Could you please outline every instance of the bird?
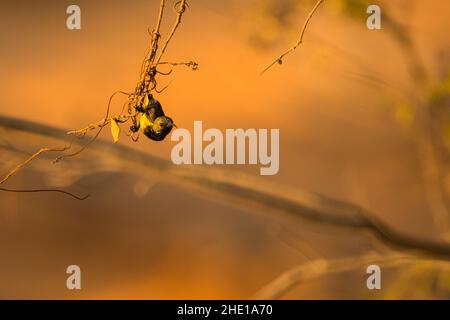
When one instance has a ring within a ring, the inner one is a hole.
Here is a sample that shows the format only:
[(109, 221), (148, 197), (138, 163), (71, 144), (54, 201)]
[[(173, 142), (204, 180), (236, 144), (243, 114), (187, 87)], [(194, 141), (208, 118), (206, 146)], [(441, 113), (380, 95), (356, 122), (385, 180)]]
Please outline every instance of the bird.
[(165, 138), (171, 131), (174, 126), (173, 120), (169, 117), (165, 116), (161, 116), (157, 118), (156, 117), (155, 121), (152, 126), (150, 126), (146, 127), (143, 131), (146, 136), (151, 139), (155, 141), (161, 141), (165, 139)]
[(176, 126), (173, 121), (170, 117), (165, 116), (163, 109), (159, 101), (153, 98), (152, 94), (148, 94), (145, 98), (143, 104), (135, 109), (141, 114), (139, 122), (139, 127), (135, 129), (141, 129), (145, 136), (155, 141), (160, 141), (164, 140), (166, 136), (170, 133), (173, 127)]
[(160, 103), (155, 99), (154, 99), (152, 94), (147, 94), (144, 99), (142, 105), (138, 106), (136, 109), (138, 112), (149, 115), (151, 123), (152, 122), (154, 122), (156, 118), (163, 116), (165, 116), (164, 112)]

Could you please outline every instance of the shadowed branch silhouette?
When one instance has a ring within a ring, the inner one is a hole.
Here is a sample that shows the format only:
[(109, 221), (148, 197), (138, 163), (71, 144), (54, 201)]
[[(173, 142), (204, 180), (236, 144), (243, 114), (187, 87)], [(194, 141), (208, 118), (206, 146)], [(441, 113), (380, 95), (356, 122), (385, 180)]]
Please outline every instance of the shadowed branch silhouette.
[(438, 261), (420, 258), (408, 255), (395, 253), (383, 256), (373, 253), (357, 257), (348, 257), (331, 260), (319, 259), (302, 264), (290, 269), (283, 273), (266, 285), (253, 296), (252, 299), (268, 300), (273, 299), (278, 299), (302, 282), (309, 280), (316, 279), (325, 276), (347, 272), (360, 268), (364, 268), (371, 264), (382, 265), (385, 267), (394, 267), (400, 265), (428, 261), (441, 264), (448, 264), (448, 261)]
[[(128, 167), (130, 162), (141, 171), (150, 170), (164, 178), (165, 183), (174, 184), (207, 196), (215, 195), (217, 200), (231, 200), (231, 204), (237, 205), (241, 208), (262, 209), (257, 211), (266, 214), (271, 214), (273, 210), (321, 224), (351, 229), (355, 231), (365, 232), (369, 231), (381, 241), (394, 249), (403, 249), (416, 254), (450, 261), (450, 243), (440, 239), (422, 238), (407, 234), (397, 230), (381, 219), (374, 213), (350, 202), (334, 199), (326, 196), (296, 188), (264, 183), (264, 181), (244, 175), (233, 174), (219, 169), (213, 169), (206, 167), (177, 167), (168, 161), (125, 146), (101, 140), (94, 147), (99, 151), (107, 153), (109, 157), (117, 157), (117, 161), (125, 162)], [(65, 130), (19, 119), (0, 116), (0, 128), (32, 133), (58, 139), (65, 135)], [(9, 146), (2, 147), (8, 151)]]

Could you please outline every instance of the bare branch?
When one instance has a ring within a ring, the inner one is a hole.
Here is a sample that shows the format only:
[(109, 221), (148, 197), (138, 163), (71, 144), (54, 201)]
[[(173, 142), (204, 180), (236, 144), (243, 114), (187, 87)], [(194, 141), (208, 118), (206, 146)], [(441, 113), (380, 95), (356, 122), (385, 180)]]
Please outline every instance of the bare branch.
[(74, 135), (82, 137), (86, 135), (89, 132), (97, 128), (101, 128), (101, 127), (105, 126), (110, 123), (111, 119), (107, 119), (105, 122), (105, 119), (103, 119), (98, 122), (93, 124), (89, 124), (89, 125), (83, 128), (75, 130), (69, 131), (66, 133), (69, 135)]
[(49, 148), (45, 147), (47, 148), (43, 148), (36, 152), (23, 162), (18, 165), (0, 181), (0, 185), (4, 183), (14, 175), (20, 171), (20, 170), (34, 159), (44, 153), (49, 152), (62, 152), (68, 149), (68, 147), (58, 148)]
[(277, 63), (282, 64), (283, 60), (284, 57), (293, 51), (296, 50), (299, 45), (302, 44), (304, 35), (307, 27), (312, 17), (318, 8), (324, 1), (325, 0), (318, 0), (316, 4), (312, 10), (307, 17), (307, 18), (304, 23), (300, 33), (300, 36), (296, 43), (295, 43), (293, 47), (292, 47), (282, 54), (263, 70), (260, 74), (261, 75), (263, 74), (274, 65)]
[(190, 68), (194, 71), (198, 70), (198, 63), (194, 61), (190, 61), (188, 62), (160, 62), (159, 65), (165, 65), (178, 66), (183, 65)]
[(156, 26), (152, 33), (151, 48), (148, 60), (145, 61), (147, 61), (149, 65), (153, 64), (154, 59), (155, 59), (158, 48), (158, 45), (160, 37), (161, 37), (160, 32), (160, 28), (162, 21), (164, 10), (165, 4), (165, 0), (161, 0), (160, 5), (159, 13), (158, 16)]
[(0, 188), (0, 191), (18, 193), (39, 193), (44, 192), (59, 193), (67, 195), (77, 200), (83, 201), (90, 197), (90, 195), (89, 194), (85, 196), (78, 196), (70, 192), (58, 189), (33, 189), (29, 190), (25, 189), (18, 189), (20, 190), (14, 189), (4, 188)]
[(92, 124), (80, 129), (74, 130), (67, 132), (68, 135), (73, 135), (81, 137), (85, 136), (89, 132), (98, 128), (101, 128), (107, 125), (111, 122), (111, 119), (113, 119), (120, 123), (123, 123), (129, 120), (131, 116), (127, 115), (123, 115), (116, 117), (112, 118), (104, 119), (101, 120), (96, 123)]
[[(60, 148), (43, 148), (36, 152), (24, 161), (18, 165), (10, 172), (0, 181), (0, 185), (4, 184), (8, 180), (13, 176), (19, 172), (22, 168), (28, 164), (34, 159), (44, 153), (49, 152), (62, 152), (71, 147), (66, 147)], [(90, 196), (88, 195), (81, 197), (69, 192), (63, 190), (55, 189), (12, 189), (8, 188), (0, 187), (0, 191), (8, 192), (21, 193), (32, 193), (49, 192), (53, 192), (65, 194), (70, 196), (78, 200), (85, 200)]]
[(96, 140), (105, 126), (107, 125), (109, 117), (111, 105), (111, 103), (113, 99), (116, 94), (123, 94), (127, 96), (130, 96), (130, 94), (122, 91), (116, 91), (110, 96), (107, 107), (105, 116), (102, 124), (98, 126), (99, 129), (95, 135), (84, 145), (78, 150), (72, 153), (62, 155), (54, 159), (54, 163), (56, 163), (66, 158), (75, 156), (81, 153), (82, 152), (91, 144)]
[(168, 37), (165, 42), (156, 60), (155, 65), (157, 65), (160, 63), (161, 59), (164, 54), (167, 47), (172, 38), (181, 22), (182, 17), (186, 9), (186, 0), (181, 0), (180, 2), (175, 23), (170, 32)]

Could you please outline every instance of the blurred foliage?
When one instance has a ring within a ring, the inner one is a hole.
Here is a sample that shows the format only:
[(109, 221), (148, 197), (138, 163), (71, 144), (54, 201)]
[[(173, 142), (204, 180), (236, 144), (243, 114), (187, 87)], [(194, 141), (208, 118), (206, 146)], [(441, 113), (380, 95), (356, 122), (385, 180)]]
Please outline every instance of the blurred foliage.
[(292, 16), (297, 12), (298, 1), (290, 0), (279, 0), (275, 1), (271, 0), (256, 0), (248, 2), (250, 3), (243, 9), (240, 7), (239, 13), (243, 15), (240, 21), (240, 27), (248, 39), (249, 43), (256, 48), (267, 49), (273, 46), (277, 43), (283, 40), (283, 35), (290, 31), (295, 26), (292, 20)]
[(430, 101), (431, 113), (433, 118), (437, 124), (438, 129), (442, 136), (446, 149), (450, 151), (450, 72), (446, 72), (446, 75), (442, 77), (442, 80), (430, 86), (430, 88), (428, 91), (428, 100)]
[(442, 264), (438, 264), (430, 262), (423, 262), (414, 264), (406, 268), (402, 268), (398, 269), (398, 275), (393, 284), (386, 288), (386, 292), (384, 298), (389, 299), (403, 299), (407, 297), (411, 299), (448, 298), (450, 294), (450, 266)]
[(450, 72), (447, 72), (446, 76), (439, 82), (431, 87), (429, 91), (429, 98), (432, 103), (436, 106), (440, 106), (441, 107), (447, 103), (448, 97), (450, 93)]
[[(385, 1), (383, 6), (382, 17), (383, 28), (387, 30), (386, 34), (393, 42), (403, 56), (410, 78), (415, 90), (413, 94), (404, 93), (399, 97), (391, 99), (389, 112), (396, 123), (403, 128), (408, 129), (410, 134), (417, 135), (413, 130), (433, 127), (431, 138), (426, 131), (416, 132), (428, 139), (444, 141), (446, 152), (450, 154), (450, 72), (446, 71), (440, 80), (432, 79), (427, 75), (429, 66), (424, 64), (414, 41), (414, 35), (408, 27), (402, 21), (398, 21), (386, 6), (391, 3)], [(256, 44), (260, 47), (269, 47), (281, 38), (296, 33), (301, 26), (298, 17), (312, 7), (318, 1), (314, 0), (297, 1), (293, 0), (273, 1), (265, 0), (251, 8), (252, 15), (246, 22), (253, 27), (247, 29), (252, 44)], [(407, 298), (448, 298), (450, 294), (450, 267), (431, 263), (419, 263), (399, 270), (398, 276), (393, 285), (386, 289), (385, 298), (392, 299)], [(365, 23), (368, 16), (367, 11), (368, 6), (372, 4), (381, 4), (366, 0), (335, 0), (326, 2), (325, 8), (329, 11), (337, 12), (358, 23)], [(438, 67), (441, 72), (449, 69), (441, 63)], [(440, 144), (435, 144), (433, 140), (432, 146)], [(291, 19), (292, 15), (297, 19)]]
[(407, 101), (404, 101), (394, 105), (394, 109), (393, 114), (395, 121), (404, 128), (409, 129), (412, 127), (413, 123), (414, 123), (416, 110), (412, 104)]
[(338, 0), (336, 3), (338, 7), (338, 8), (342, 9), (340, 10), (345, 13), (351, 17), (360, 20), (364, 20), (364, 22), (367, 18), (367, 14), (366, 12), (369, 5), (373, 3), (370, 2), (365, 0)]

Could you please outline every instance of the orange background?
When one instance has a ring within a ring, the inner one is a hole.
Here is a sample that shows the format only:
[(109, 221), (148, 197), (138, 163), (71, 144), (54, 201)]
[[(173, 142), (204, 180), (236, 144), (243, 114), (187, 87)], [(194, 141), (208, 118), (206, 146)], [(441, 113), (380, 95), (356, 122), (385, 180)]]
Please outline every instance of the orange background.
[[(279, 6), (288, 6), (274, 19), (268, 1), (192, 1), (164, 59), (172, 61), (196, 60), (200, 69), (194, 72), (180, 66), (169, 76), (159, 78), (159, 85), (171, 84), (158, 98), (167, 114), (181, 127), (192, 129), (194, 120), (202, 120), (204, 128), (280, 128), (280, 173), (266, 180), (351, 201), (374, 211), (400, 229), (416, 235), (432, 235), (436, 230), (428, 213), (417, 153), (410, 134), (396, 123), (392, 100), (402, 100), (414, 88), (408, 75), (403, 56), (385, 30), (369, 31), (362, 20), (349, 19), (334, 2), (325, 3), (313, 18), (301, 47), (261, 77), (258, 73), (281, 52), (295, 42), (300, 27), (312, 3), (289, 7), (289, 1), (280, 1)], [(303, 242), (327, 256), (340, 256), (364, 251), (371, 246), (368, 240), (303, 224), (276, 222), (163, 184), (153, 188), (142, 198), (136, 199), (132, 191), (139, 179), (130, 172), (92, 174), (74, 186), (95, 196), (83, 204), (51, 195), (0, 194), (0, 298), (248, 298), (278, 274), (305, 260), (297, 244)], [(22, 1), (1, 1), (0, 8), (0, 113), (67, 129), (75, 129), (102, 119), (109, 96), (116, 90), (130, 91), (135, 87), (144, 53), (150, 43), (147, 29), (155, 24), (158, 1), (77, 1), (82, 13), (82, 30), (70, 31), (65, 28), (67, 1)], [(444, 52), (444, 62), (448, 62), (450, 2), (438, 0), (409, 2), (397, 0), (386, 4), (392, 14), (409, 27), (424, 62), (432, 75), (438, 75), (443, 68), (436, 56)], [(340, 298), (383, 297), (365, 290), (365, 273), (363, 269), (358, 274), (324, 279), (294, 290), (290, 298)], [(144, 139), (134, 144), (123, 135), (120, 142), (169, 160), (172, 141), (157, 143)], [(83, 270), (83, 291), (74, 293), (65, 289), (65, 266), (78, 263)], [(28, 168), (12, 185), (44, 184), (46, 180)], [(168, 5), (163, 26), (164, 37), (176, 17)], [(260, 168), (234, 166), (226, 169), (258, 176)], [(26, 145), (29, 152), (40, 147), (41, 139)], [(119, 113), (121, 98), (114, 103), (113, 112)], [(6, 173), (13, 164), (9, 163), (0, 170)], [(102, 138), (112, 139), (106, 129)]]

